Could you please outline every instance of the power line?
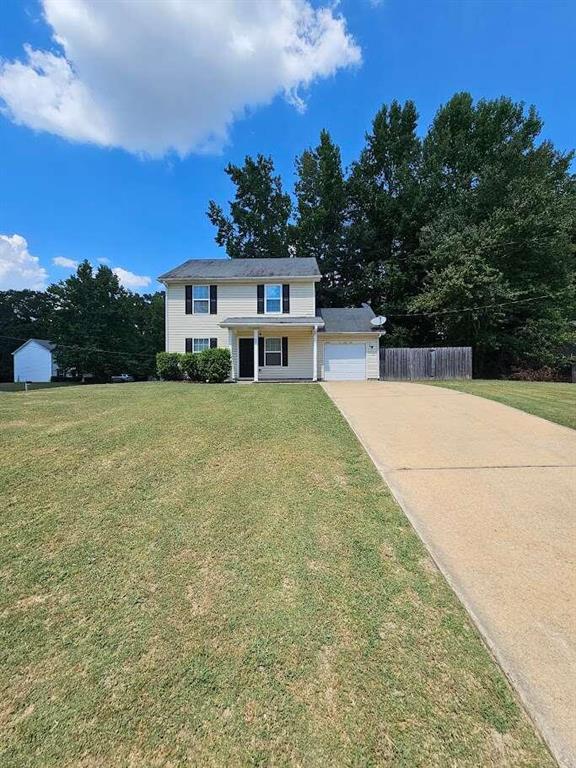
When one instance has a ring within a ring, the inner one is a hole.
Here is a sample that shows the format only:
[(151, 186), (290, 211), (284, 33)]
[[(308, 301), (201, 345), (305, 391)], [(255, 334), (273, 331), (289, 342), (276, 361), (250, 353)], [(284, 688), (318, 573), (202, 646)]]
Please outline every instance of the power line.
[[(117, 355), (125, 357), (144, 357), (149, 359), (155, 357), (155, 353), (142, 353), (120, 352), (111, 350), (107, 350), (94, 347), (88, 347), (77, 345), (73, 345), (55, 344), (56, 347), (78, 351), (84, 351)], [(28, 339), (11, 336), (0, 334), (0, 338), (8, 339), (12, 340), (25, 342), (31, 340)]]
[[(565, 233), (560, 232), (556, 232), (547, 236), (533, 237), (522, 239), (488, 242), (483, 242), (475, 247), (471, 246), (467, 246), (467, 251), (476, 250), (493, 250), (509, 246), (528, 247), (541, 244), (550, 243), (553, 238)], [(392, 264), (412, 260), (417, 264), (420, 262), (418, 252), (415, 253), (387, 254), (382, 257), (382, 261), (388, 261)]]
[(434, 312), (422, 313), (387, 313), (387, 317), (401, 318), (416, 317), (431, 317), (455, 314), (462, 314), (480, 310), (505, 307), (522, 303), (537, 301), (548, 298), (555, 298), (573, 289), (572, 286), (557, 292), (512, 300), (505, 302), (454, 309), (440, 310)]

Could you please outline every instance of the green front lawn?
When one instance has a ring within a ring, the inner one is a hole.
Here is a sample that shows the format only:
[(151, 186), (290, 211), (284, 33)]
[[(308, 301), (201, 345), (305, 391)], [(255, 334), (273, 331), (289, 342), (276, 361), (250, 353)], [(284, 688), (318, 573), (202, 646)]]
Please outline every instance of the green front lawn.
[(466, 381), (427, 382), (425, 383), (440, 386), (480, 396), (497, 401), (568, 427), (576, 429), (576, 384), (564, 383), (532, 382), (493, 380), (474, 380)]
[(550, 766), (554, 764), (466, 616), (338, 411), (318, 385), (227, 385), (137, 384), (128, 387), (88, 386), (0, 396), (0, 481), (2, 514), (0, 635), (0, 764), (7, 767), (246, 766), (442, 766)]

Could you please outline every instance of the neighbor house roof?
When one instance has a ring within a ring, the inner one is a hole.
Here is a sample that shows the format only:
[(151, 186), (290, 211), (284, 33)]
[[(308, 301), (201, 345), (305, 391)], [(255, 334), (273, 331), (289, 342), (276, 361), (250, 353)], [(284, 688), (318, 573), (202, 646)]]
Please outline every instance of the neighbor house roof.
[(50, 351), (54, 349), (56, 345), (52, 342), (48, 340), (41, 339), (35, 338), (30, 338), (17, 348), (12, 354), (14, 354), (17, 352), (29, 343), (33, 341)]
[(328, 333), (365, 332), (369, 332), (375, 330), (369, 321), (376, 316), (368, 304), (364, 304), (359, 308), (327, 308), (318, 310), (320, 315), (325, 322), (324, 332)]
[(226, 318), (219, 323), (222, 327), (243, 326), (253, 326), (257, 327), (264, 326), (281, 326), (285, 327), (290, 326), (313, 326), (324, 327), (324, 322), (321, 317), (309, 316), (293, 316), (285, 315), (281, 316), (260, 315), (253, 317), (232, 317)]
[(301, 278), (306, 277), (319, 279), (321, 275), (315, 258), (262, 258), (226, 259), (192, 259), (169, 271), (160, 276), (157, 280), (210, 279), (216, 279), (220, 280), (244, 278), (248, 279), (269, 278)]

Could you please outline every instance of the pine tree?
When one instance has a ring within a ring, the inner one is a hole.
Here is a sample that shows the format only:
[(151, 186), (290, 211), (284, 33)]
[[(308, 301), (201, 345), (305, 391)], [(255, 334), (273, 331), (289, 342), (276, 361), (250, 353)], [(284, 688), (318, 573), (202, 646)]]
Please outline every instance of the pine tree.
[(404, 304), (417, 285), (419, 276), (415, 259), (421, 222), (418, 181), (421, 156), (421, 144), (416, 133), (418, 115), (414, 104), (409, 101), (402, 105), (395, 101), (388, 108), (385, 104), (374, 117), (371, 133), (366, 134), (366, 144), (358, 161), (353, 164), (349, 183), (350, 217), (351, 224), (348, 240), (348, 270), (349, 294), (352, 301), (369, 301), (377, 311)]
[(320, 144), (314, 149), (305, 150), (296, 161), (297, 180), (295, 185), (296, 205), (296, 221), (292, 231), (296, 256), (315, 257), (319, 264), (322, 275), (317, 297), (320, 306), (340, 305), (345, 298), (341, 278), (347, 251), (346, 238), (347, 188), (343, 173), (339, 148), (334, 144), (328, 132), (323, 130), (320, 135)]
[(274, 174), (274, 167), (272, 159), (259, 154), (256, 159), (247, 156), (242, 167), (228, 163), (225, 171), (236, 187), (235, 198), (229, 205), (230, 215), (226, 216), (220, 206), (210, 200), (207, 214), (211, 222), (217, 229), (215, 239), (218, 245), (224, 246), (229, 257), (234, 258), (285, 257), (289, 256), (289, 222), (292, 208), (290, 196), (284, 193), (280, 177)]
[(117, 277), (108, 266), (100, 266), (95, 274), (90, 262), (84, 261), (77, 267), (77, 272), (58, 284), (50, 286), (48, 292), (54, 303), (52, 340), (56, 342), (56, 357), (59, 367), (66, 369), (75, 368), (79, 374), (88, 373), (104, 381), (110, 376), (124, 371), (143, 376), (154, 368), (154, 353), (142, 349), (142, 332), (137, 328), (134, 296), (120, 285)]

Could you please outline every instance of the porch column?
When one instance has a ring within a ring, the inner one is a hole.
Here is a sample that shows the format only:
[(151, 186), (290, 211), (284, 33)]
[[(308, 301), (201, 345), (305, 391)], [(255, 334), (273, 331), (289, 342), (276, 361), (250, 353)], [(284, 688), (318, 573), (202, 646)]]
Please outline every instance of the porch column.
[(231, 360), (231, 370), (230, 377), (232, 380), (236, 379), (235, 362), (235, 334), (233, 329), (229, 327), (228, 332), (228, 341), (230, 350)]
[(259, 333), (256, 328), (254, 331), (254, 382), (258, 382), (258, 373), (259, 351)]
[(317, 381), (317, 373), (318, 355), (318, 351), (317, 326), (313, 326), (313, 331), (313, 381)]

